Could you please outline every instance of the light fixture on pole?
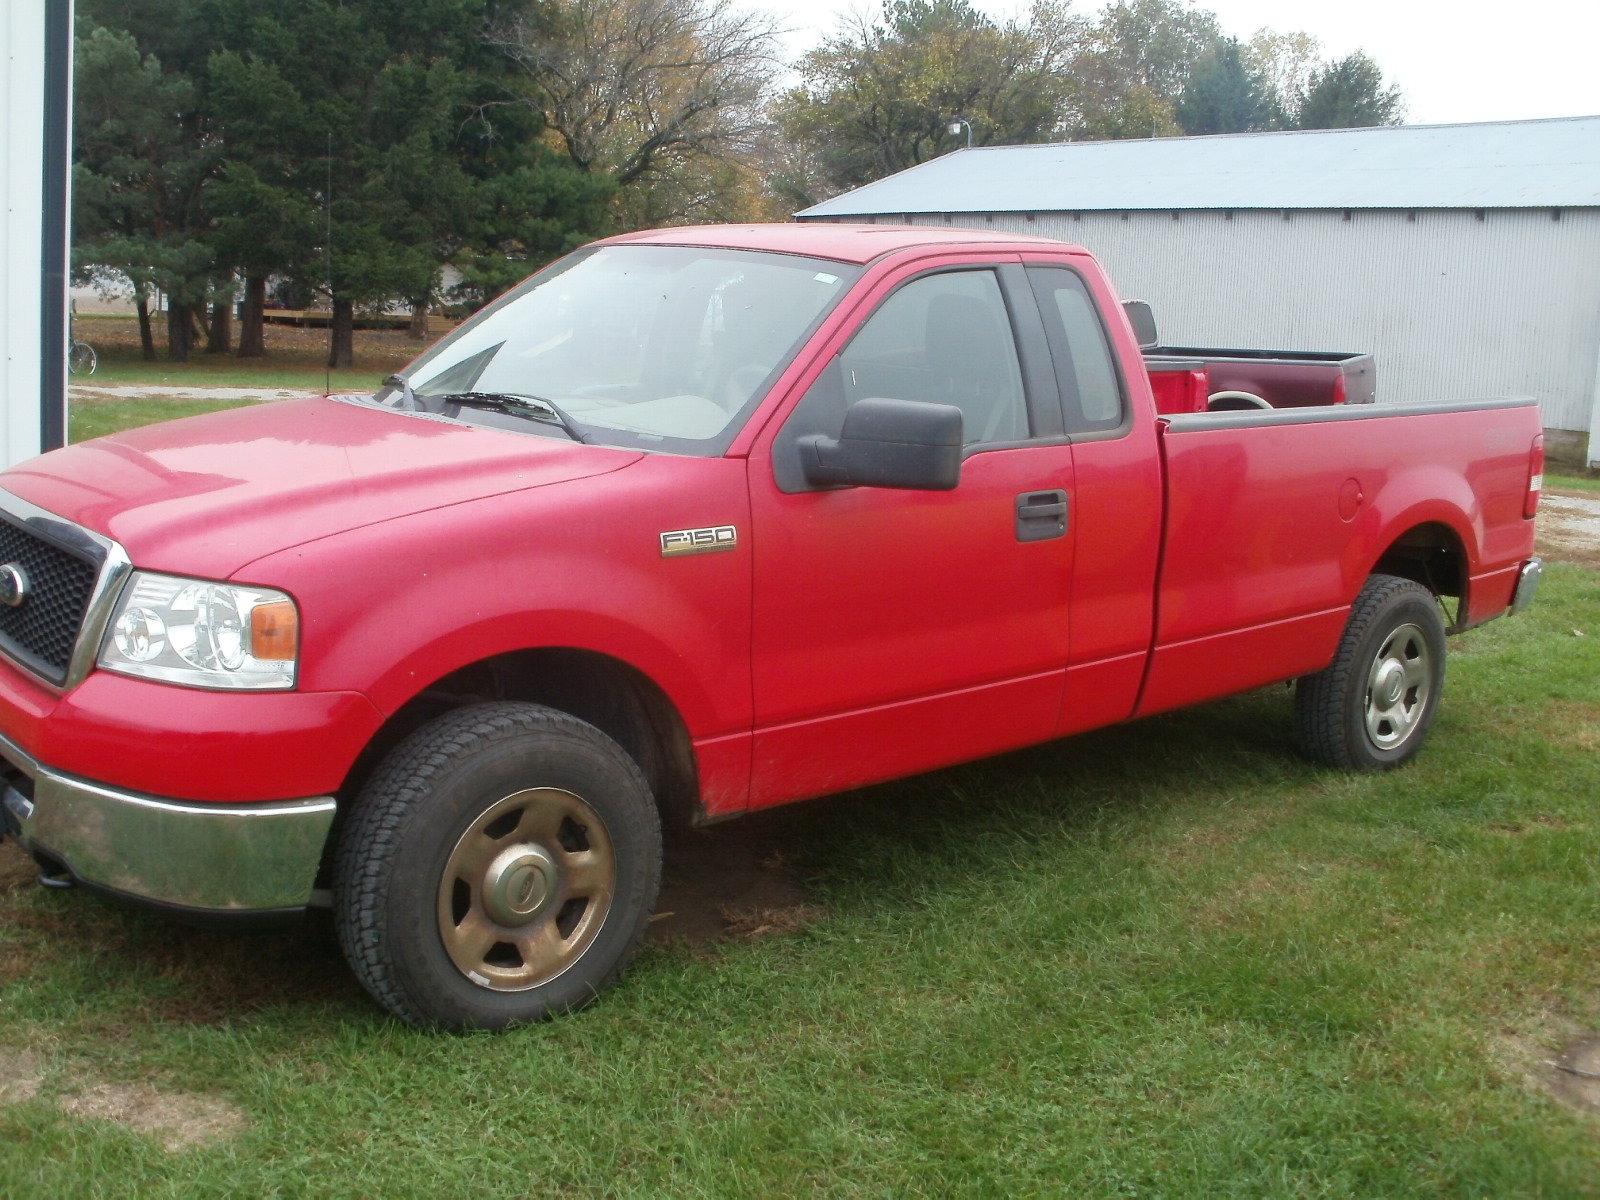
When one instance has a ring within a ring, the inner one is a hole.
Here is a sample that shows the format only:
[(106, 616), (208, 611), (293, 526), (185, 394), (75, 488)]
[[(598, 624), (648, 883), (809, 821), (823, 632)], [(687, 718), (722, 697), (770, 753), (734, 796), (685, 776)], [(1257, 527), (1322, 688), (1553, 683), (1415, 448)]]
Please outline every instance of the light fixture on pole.
[(972, 148), (973, 144), (972, 126), (965, 118), (955, 118), (948, 123), (948, 133), (953, 136), (959, 135), (965, 128), (966, 138), (966, 148)]

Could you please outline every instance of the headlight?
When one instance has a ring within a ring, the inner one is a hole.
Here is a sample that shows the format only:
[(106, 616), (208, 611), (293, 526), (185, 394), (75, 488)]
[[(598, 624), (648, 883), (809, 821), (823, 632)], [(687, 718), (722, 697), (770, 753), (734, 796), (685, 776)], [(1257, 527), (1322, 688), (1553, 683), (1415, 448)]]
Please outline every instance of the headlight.
[(271, 690), (289, 690), (295, 686), (298, 651), (298, 613), (291, 598), (279, 591), (134, 571), (110, 622), (97, 660), (100, 667), (111, 671), (200, 688)]

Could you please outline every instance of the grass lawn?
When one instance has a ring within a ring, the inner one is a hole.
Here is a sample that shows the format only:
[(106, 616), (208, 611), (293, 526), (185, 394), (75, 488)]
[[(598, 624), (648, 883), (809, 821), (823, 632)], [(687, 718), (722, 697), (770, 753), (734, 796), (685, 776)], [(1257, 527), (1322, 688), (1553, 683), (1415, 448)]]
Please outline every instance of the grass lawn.
[[(286, 388), (321, 392), (327, 380), (335, 391), (377, 387), (384, 376), (398, 369), (419, 353), (425, 344), (410, 339), (403, 331), (356, 331), (355, 367), (326, 374), (324, 367), (327, 350), (327, 331), (270, 325), (266, 331), (266, 358), (242, 360), (229, 355), (194, 353), (187, 363), (145, 362), (140, 355), (136, 321), (130, 317), (78, 317), (75, 336), (96, 346), (100, 366), (92, 376), (74, 376), (71, 382), (89, 386), (143, 384), (164, 386)], [(433, 337), (445, 331), (449, 323), (435, 319)], [(157, 352), (165, 352), (161, 328), (157, 330)]]
[(1545, 476), (1546, 484), (1549, 488), (1595, 492), (1600, 492), (1600, 474), (1587, 474), (1546, 471)]
[(68, 440), (74, 443), (135, 427), (239, 406), (250, 402), (228, 401), (197, 401), (157, 398), (135, 398), (126, 400), (100, 401), (74, 401), (69, 408)]
[(226, 387), (290, 389), (307, 392), (372, 390), (379, 385), (388, 370), (356, 368), (325, 373), (322, 368), (308, 365), (254, 366), (228, 356), (196, 355), (189, 363), (179, 364), (162, 362), (148, 363), (137, 360), (116, 361), (103, 366), (91, 377), (73, 376), (72, 384), (92, 386), (148, 385), (201, 388)]
[[(1291, 753), (1288, 697), (1283, 687), (687, 836), (669, 845), (669, 868), (687, 879), (727, 871), (753, 828), (782, 852), (796, 903), (714, 942), (656, 940), (621, 985), (584, 1013), (500, 1037), (416, 1034), (383, 1017), (344, 972), (325, 920), (293, 933), (228, 935), (188, 929), (78, 893), (42, 891), (11, 847), (0, 858), (0, 1195), (808, 1195), (1600, 1195), (1600, 1089), (1546, 1065), (1600, 1019), (1600, 572), (1554, 562), (1534, 609), (1456, 641), (1442, 716), (1421, 759), (1399, 774), (1356, 778), (1312, 768)], [(1550, 1087), (1589, 1090), (1593, 1113), (1558, 1104)], [(184, 1147), (183, 1129), (216, 1139)]]

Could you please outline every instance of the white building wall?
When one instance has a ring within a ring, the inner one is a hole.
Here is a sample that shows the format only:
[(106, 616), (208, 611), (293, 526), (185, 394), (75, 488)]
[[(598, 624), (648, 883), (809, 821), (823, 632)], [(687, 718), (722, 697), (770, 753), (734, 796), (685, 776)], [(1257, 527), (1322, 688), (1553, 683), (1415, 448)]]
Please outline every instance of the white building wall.
[(43, 3), (9, 3), (0, 4), (0, 167), (5, 193), (4, 213), (0, 220), (0, 362), (0, 466), (9, 465), (40, 452), (41, 242), (45, 19)]
[(1166, 344), (1371, 351), (1377, 356), (1379, 399), (1398, 403), (1527, 394), (1539, 399), (1547, 428), (1588, 434), (1595, 413), (1600, 361), (1600, 209), (1540, 210), (1517, 210), (1400, 212), (1379, 210), (1269, 212), (1106, 213), (970, 216), (912, 216), (914, 223), (1014, 230), (1083, 244), (1100, 258), (1124, 297), (1150, 301)]

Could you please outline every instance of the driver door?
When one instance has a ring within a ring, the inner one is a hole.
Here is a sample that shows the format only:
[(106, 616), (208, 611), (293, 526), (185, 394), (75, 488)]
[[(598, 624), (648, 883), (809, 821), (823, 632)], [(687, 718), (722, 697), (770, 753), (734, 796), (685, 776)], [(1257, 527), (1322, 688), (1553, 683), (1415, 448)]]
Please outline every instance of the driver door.
[[(1068, 504), (1073, 468), (1039, 314), (1019, 262), (965, 256), (930, 270), (925, 263), (881, 283), (857, 324), (824, 353), (826, 363), (770, 440), (755, 447), (750, 464), (754, 558), (753, 684), (755, 715), (752, 806), (762, 806), (831, 792), (1049, 739), (1058, 719), (1068, 646), (1068, 604), (1073, 542)], [(847, 406), (870, 395), (951, 404), (962, 409), (965, 445), (960, 483), (952, 492), (861, 487), (820, 489), (807, 485), (795, 447), (810, 433), (838, 434)]]

